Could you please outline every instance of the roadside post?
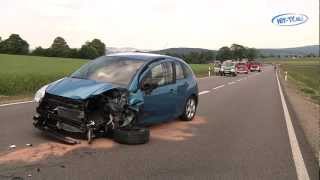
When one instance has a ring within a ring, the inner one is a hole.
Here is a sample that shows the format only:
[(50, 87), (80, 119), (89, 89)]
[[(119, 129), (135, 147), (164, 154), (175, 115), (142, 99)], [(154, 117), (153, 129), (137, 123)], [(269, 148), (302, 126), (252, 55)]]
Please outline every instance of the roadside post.
[(285, 73), (285, 81), (287, 81), (287, 70)]
[(212, 76), (211, 75), (211, 68), (209, 64), (208, 73), (208, 77)]

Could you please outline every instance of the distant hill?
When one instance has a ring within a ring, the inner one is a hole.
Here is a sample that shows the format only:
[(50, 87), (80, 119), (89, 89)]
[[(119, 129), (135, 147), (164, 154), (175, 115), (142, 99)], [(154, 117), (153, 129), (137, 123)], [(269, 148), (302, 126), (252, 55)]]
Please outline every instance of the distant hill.
[(259, 52), (262, 54), (267, 56), (272, 55), (279, 56), (277, 55), (284, 56), (294, 56), (292, 55), (299, 56), (303, 56), (313, 54), (317, 56), (319, 56), (319, 45), (309, 45), (311, 46), (306, 46), (290, 48), (272, 49), (259, 49)]
[[(315, 54), (313, 55), (319, 56), (319, 45), (311, 45), (307, 46), (289, 48), (266, 48), (258, 49), (260, 53), (266, 56), (274, 55), (275, 56), (279, 56), (279, 55), (283, 57), (286, 56), (294, 56), (292, 55), (299, 56), (305, 56), (311, 54)], [(215, 52), (218, 50), (213, 50), (201, 48), (188, 48), (184, 47), (178, 48), (171, 48), (159, 50), (144, 50), (133, 48), (128, 47), (126, 48), (122, 48), (108, 47), (107, 50), (107, 54), (123, 52), (137, 52), (135, 51), (142, 52), (147, 52), (161, 54), (170, 54), (185, 55), (190, 53), (193, 52), (199, 53), (200, 52), (205, 52), (210, 51)]]
[[(258, 49), (260, 53), (266, 56), (268, 56), (272, 55), (277, 56), (279, 55), (283, 57), (284, 56), (294, 56), (292, 55), (299, 56), (305, 56), (311, 54), (315, 54), (313, 55), (319, 56), (319, 45), (309, 45), (311, 46), (306, 46), (290, 48), (277, 48), (279, 49), (274, 48), (270, 48)], [(205, 49), (199, 48), (168, 48), (170, 49), (166, 49), (155, 51), (149, 51), (153, 53), (166, 54), (168, 53), (173, 54), (183, 55), (188, 54), (191, 52), (202, 52), (209, 51), (216, 52), (216, 50)]]
[(198, 53), (211, 51), (214, 52), (216, 51), (214, 50), (212, 50), (200, 48), (170, 48), (161, 50), (154, 51), (150, 51), (151, 53), (164, 54), (171, 54), (186, 55), (192, 52)]
[(121, 48), (111, 47), (107, 47), (106, 50), (106, 54), (120, 53), (127, 52), (147, 52), (151, 50), (142, 50), (135, 48), (127, 47)]

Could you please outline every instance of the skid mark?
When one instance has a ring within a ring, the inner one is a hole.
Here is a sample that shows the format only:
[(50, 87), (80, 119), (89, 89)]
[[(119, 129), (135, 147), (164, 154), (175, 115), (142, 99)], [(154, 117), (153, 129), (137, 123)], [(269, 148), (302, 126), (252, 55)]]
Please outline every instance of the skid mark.
[(89, 148), (103, 148), (107, 149), (112, 148), (115, 144), (112, 140), (102, 138), (104, 139), (97, 139), (93, 141), (91, 145), (88, 145), (86, 141), (81, 140), (81, 144), (73, 145), (69, 145), (58, 143), (53, 142), (49, 143), (44, 143), (37, 146), (20, 149), (17, 150), (3, 155), (0, 155), (0, 164), (2, 164), (14, 161), (34, 162), (48, 157), (49, 156), (62, 156), (75, 149), (88, 147)]
[(193, 121), (191, 121), (187, 122), (178, 120), (151, 127), (151, 138), (156, 138), (164, 140), (168, 140), (177, 141), (185, 140), (195, 135), (196, 126), (199, 125), (204, 124), (208, 121), (206, 119), (198, 116), (196, 116)]
[[(44, 143), (36, 146), (19, 149), (6, 153), (0, 155), (0, 164), (4, 164), (9, 163), (16, 162), (20, 161), (21, 162), (31, 163), (37, 161), (47, 158), (50, 156), (56, 156), (60, 157), (65, 155), (70, 152), (81, 148), (104, 149), (109, 149), (117, 145), (112, 139), (104, 138), (98, 138), (93, 141), (91, 145), (87, 145), (87, 141), (81, 139), (81, 143), (76, 145), (68, 145), (55, 142)], [(194, 136), (196, 130), (197, 130), (196, 126), (203, 124), (207, 122), (207, 120), (196, 115), (195, 120), (187, 122), (178, 120), (169, 122), (154, 126), (150, 127), (151, 133), (151, 138), (154, 138), (164, 140), (178, 141), (185, 140), (193, 136)]]

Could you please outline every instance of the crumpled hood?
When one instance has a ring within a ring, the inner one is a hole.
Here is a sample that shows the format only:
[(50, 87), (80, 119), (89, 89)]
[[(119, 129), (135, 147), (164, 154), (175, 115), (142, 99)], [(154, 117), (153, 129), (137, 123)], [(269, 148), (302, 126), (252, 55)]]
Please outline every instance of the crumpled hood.
[(73, 99), (86, 99), (91, 96), (93, 95), (97, 95), (109, 90), (115, 88), (113, 84), (107, 83), (98, 82), (93, 80), (81, 79), (67, 77), (54, 84), (49, 85), (49, 86), (46, 90), (46, 92), (54, 95), (70, 98)]

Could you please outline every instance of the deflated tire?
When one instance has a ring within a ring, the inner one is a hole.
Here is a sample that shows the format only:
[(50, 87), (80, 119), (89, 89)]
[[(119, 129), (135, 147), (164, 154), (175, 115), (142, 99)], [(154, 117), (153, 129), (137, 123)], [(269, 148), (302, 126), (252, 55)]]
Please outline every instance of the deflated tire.
[(148, 142), (150, 134), (149, 129), (141, 127), (132, 127), (130, 128), (123, 128), (115, 129), (113, 133), (114, 136), (114, 140), (119, 143), (124, 144), (135, 145), (140, 144), (144, 144)]

